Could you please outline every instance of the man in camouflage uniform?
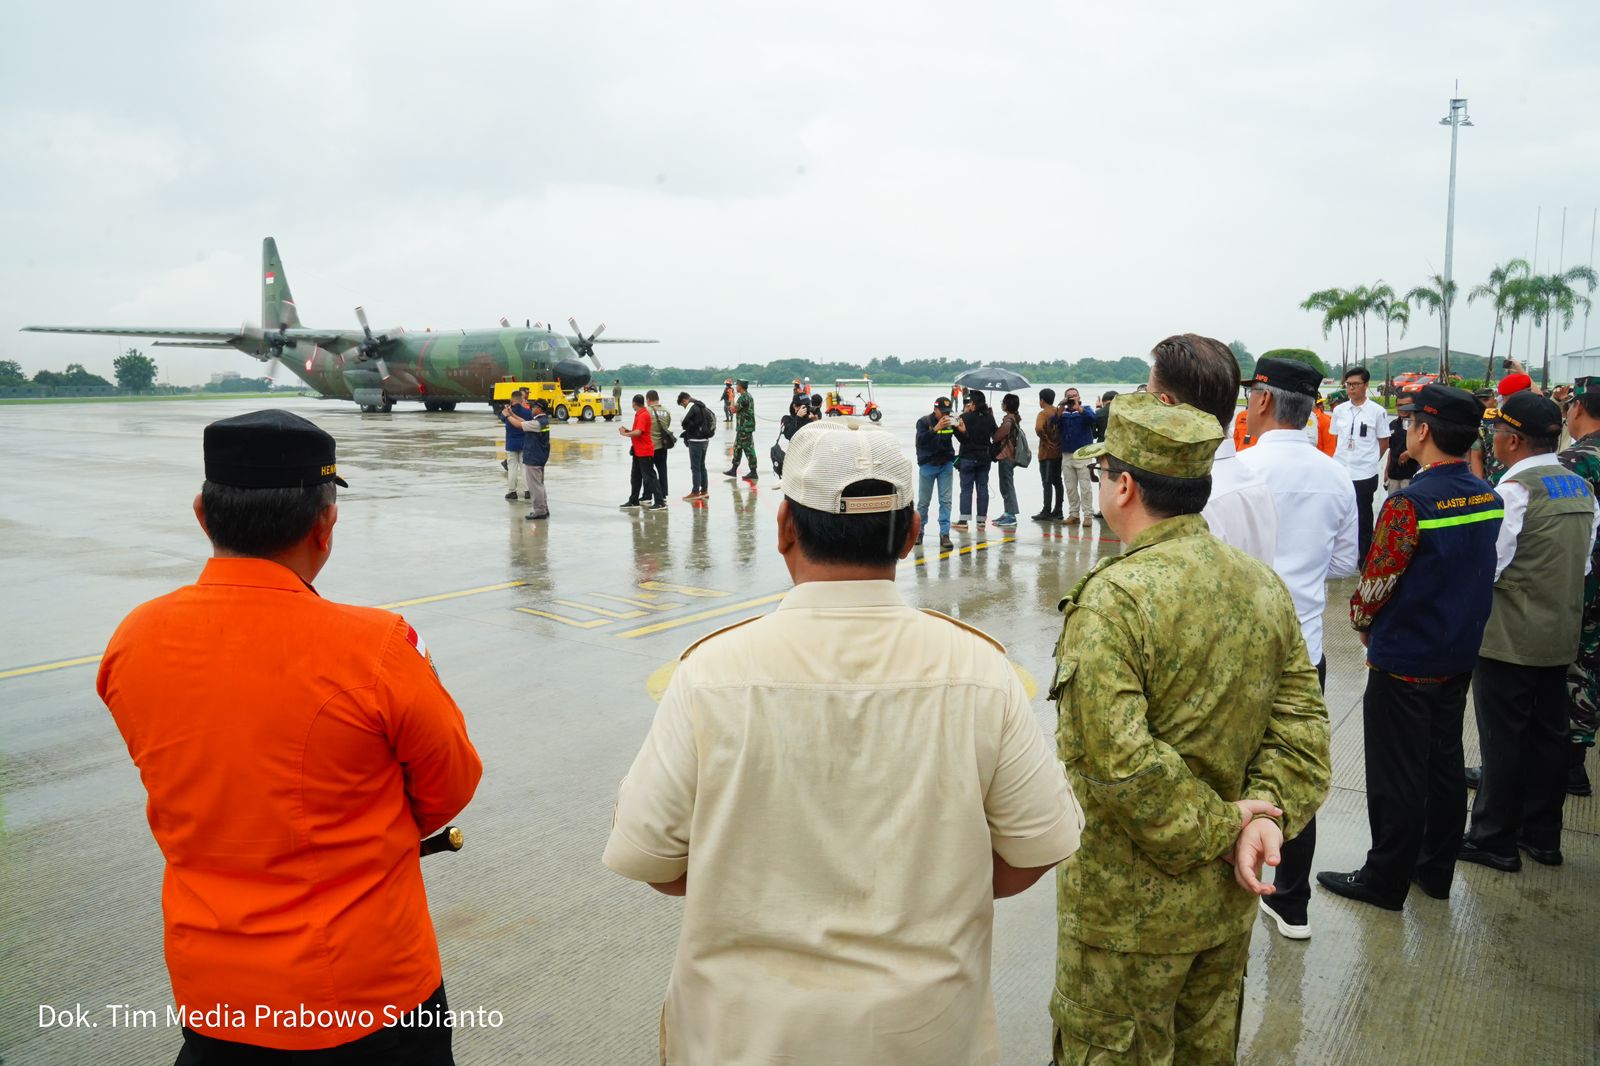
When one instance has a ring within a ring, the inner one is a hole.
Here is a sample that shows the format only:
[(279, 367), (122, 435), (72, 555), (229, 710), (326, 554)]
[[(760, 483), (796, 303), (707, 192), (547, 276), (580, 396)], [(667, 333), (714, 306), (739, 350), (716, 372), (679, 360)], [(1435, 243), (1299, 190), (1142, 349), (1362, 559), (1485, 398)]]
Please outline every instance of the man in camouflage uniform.
[(725, 472), (726, 477), (737, 477), (741, 458), (747, 458), (749, 470), (743, 479), (753, 484), (758, 480), (757, 464), (753, 443), (756, 422), (752, 397), (748, 393), (749, 385), (748, 380), (737, 381), (735, 409), (735, 438), (731, 469)]
[(1080, 449), (1077, 458), (1100, 457), (1101, 510), (1107, 525), (1125, 542), (1124, 555), (1099, 564), (1060, 604), (1065, 615), (1051, 696), (1059, 705), (1058, 750), (1087, 817), (1080, 851), (1058, 869), (1058, 969), (1052, 1004), (1055, 1063), (1234, 1063), (1245, 964), (1258, 897), (1274, 891), (1258, 879), (1262, 861), (1276, 865), (1283, 839), (1299, 834), (1325, 797), (1330, 780), (1327, 712), (1288, 591), (1269, 567), (1213, 537), (1200, 513), (1209, 495), (1211, 461), (1223, 433), (1216, 417), (1136, 393), (1112, 404), (1104, 442)]
[[(1569, 732), (1573, 745), (1567, 788), (1568, 794), (1591, 795), (1593, 790), (1583, 764), (1588, 748), (1594, 746), (1600, 697), (1600, 539), (1597, 539), (1585, 583), (1583, 616), (1578, 658), (1568, 670)], [(1600, 380), (1585, 377), (1577, 379), (1566, 413), (1566, 424), (1575, 442), (1557, 456), (1562, 465), (1587, 481), (1600, 499)]]

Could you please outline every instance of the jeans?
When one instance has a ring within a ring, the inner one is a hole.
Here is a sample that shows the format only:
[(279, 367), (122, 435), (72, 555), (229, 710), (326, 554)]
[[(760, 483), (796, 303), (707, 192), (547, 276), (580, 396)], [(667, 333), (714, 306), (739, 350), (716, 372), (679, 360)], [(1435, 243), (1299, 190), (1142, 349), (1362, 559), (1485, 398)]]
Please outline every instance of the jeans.
[(1062, 468), (1062, 458), (1040, 458), (1039, 463), (1039, 470), (1043, 491), (1043, 502), (1040, 514), (1060, 513), (1063, 501)]
[(1373, 501), (1379, 479), (1377, 474), (1369, 478), (1352, 481), (1353, 489), (1356, 495), (1358, 510), (1358, 556), (1360, 565), (1364, 567), (1371, 543), (1374, 526)]
[(975, 514), (972, 508), (974, 488), (976, 490), (976, 517), (986, 519), (989, 505), (989, 470), (992, 462), (989, 458), (978, 459), (967, 457), (956, 460), (960, 474), (960, 518), (965, 519)]
[[(1067, 517), (1090, 517), (1095, 513), (1093, 488), (1090, 478), (1090, 470), (1093, 460), (1080, 460), (1068, 458), (1062, 462), (1065, 486), (1065, 512)], [(1059, 502), (1054, 512), (1060, 515), (1064, 506)]]
[(1019, 509), (1015, 491), (1014, 481), (1015, 463), (1010, 460), (1002, 460), (998, 462), (999, 476), (999, 488), (1004, 507), (1004, 513), (1009, 516), (1015, 517)]
[(939, 526), (941, 536), (947, 536), (950, 530), (953, 463), (935, 465), (919, 465), (918, 513), (926, 529), (934, 486), (937, 482), (939, 505)]
[(664, 497), (656, 478), (656, 470), (653, 456), (640, 456), (636, 455), (632, 457), (630, 504), (640, 503), (646, 498), (653, 498), (656, 503), (664, 502)]
[(691, 478), (691, 492), (705, 492), (708, 488), (707, 472), (705, 460), (710, 440), (685, 440), (688, 449)]

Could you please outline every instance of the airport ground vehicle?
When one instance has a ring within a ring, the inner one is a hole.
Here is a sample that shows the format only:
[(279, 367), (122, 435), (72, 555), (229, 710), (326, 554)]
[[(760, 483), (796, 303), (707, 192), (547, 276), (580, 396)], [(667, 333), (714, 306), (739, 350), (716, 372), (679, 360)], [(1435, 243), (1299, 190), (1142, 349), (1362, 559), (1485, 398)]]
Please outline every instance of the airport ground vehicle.
[[(860, 379), (837, 379), (833, 388), (825, 397), (824, 412), (829, 416), (856, 416), (863, 415), (875, 423), (882, 419), (881, 410), (873, 399), (872, 383), (870, 378), (864, 377)], [(845, 401), (843, 397), (845, 388), (852, 385), (864, 385), (866, 390), (865, 397), (858, 390), (853, 401)]]
[(496, 407), (502, 406), (508, 401), (512, 391), (519, 388), (529, 389), (529, 399), (543, 399), (551, 416), (558, 421), (566, 421), (575, 416), (581, 421), (590, 422), (601, 416), (607, 421), (613, 420), (618, 414), (614, 398), (591, 387), (565, 392), (556, 381), (503, 381), (495, 384), (493, 397)]

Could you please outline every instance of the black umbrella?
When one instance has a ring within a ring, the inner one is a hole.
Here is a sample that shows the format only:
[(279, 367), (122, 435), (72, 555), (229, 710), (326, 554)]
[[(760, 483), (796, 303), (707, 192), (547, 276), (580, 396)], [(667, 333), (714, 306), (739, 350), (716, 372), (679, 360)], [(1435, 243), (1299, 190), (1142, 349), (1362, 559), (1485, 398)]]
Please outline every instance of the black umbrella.
[(961, 386), (966, 389), (976, 389), (1000, 392), (1013, 392), (1030, 388), (1030, 384), (1023, 376), (1008, 370), (991, 367), (983, 367), (964, 372), (955, 378), (953, 384)]

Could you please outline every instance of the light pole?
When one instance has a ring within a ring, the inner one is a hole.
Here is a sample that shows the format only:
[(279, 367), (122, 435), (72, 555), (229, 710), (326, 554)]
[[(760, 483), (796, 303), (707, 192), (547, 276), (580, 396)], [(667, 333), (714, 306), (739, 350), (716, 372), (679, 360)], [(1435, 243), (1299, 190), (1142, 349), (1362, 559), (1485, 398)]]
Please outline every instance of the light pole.
[(1453, 256), (1453, 229), (1455, 202), (1456, 170), (1458, 131), (1460, 127), (1474, 125), (1467, 114), (1467, 99), (1458, 97), (1450, 99), (1448, 115), (1438, 122), (1451, 128), (1450, 168), (1444, 270), (1442, 292), (1440, 382), (1448, 382), (1449, 368), (1450, 323), (1453, 288), (1452, 272)]

